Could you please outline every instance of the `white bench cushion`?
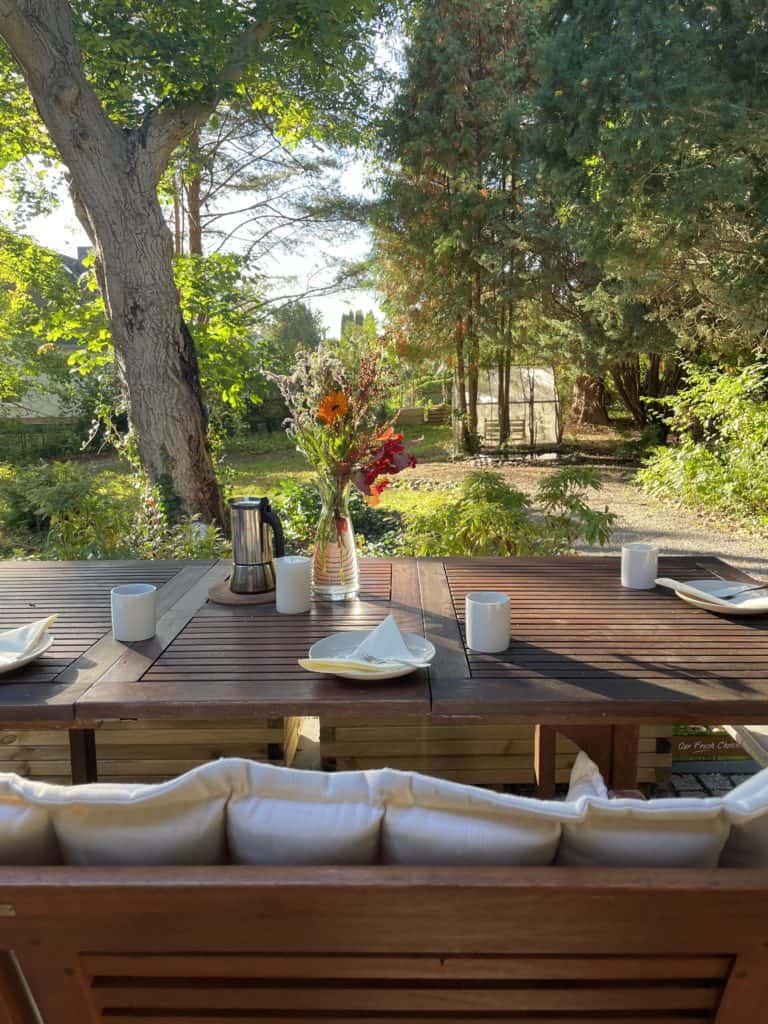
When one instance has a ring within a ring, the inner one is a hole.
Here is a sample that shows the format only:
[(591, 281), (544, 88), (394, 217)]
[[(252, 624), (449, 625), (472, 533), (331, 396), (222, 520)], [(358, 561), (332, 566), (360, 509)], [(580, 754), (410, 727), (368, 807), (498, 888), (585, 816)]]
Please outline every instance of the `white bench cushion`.
[(608, 799), (599, 768), (581, 751), (574, 767), (574, 788), (568, 795), (582, 811), (578, 820), (565, 820), (557, 858), (557, 864), (585, 866), (683, 867), (716, 867), (730, 830), (729, 822), (721, 799), (664, 799), (648, 801), (633, 799)]
[(768, 767), (727, 794), (723, 800), (732, 828), (720, 861), (723, 867), (768, 868)]
[(55, 834), (63, 863), (75, 865), (201, 865), (222, 863), (227, 860), (225, 818), (225, 807), (231, 791), (230, 771), (225, 760), (202, 766), (168, 782), (153, 785), (99, 784), (63, 786), (20, 780), (16, 784), (27, 808), (47, 818)]
[(38, 807), (29, 801), (27, 792), (31, 784), (26, 780), (14, 774), (0, 774), (0, 865), (34, 865), (57, 864), (61, 862), (61, 855), (50, 813), (46, 807)]
[(725, 866), (768, 867), (768, 768), (721, 799), (636, 801), (608, 799), (598, 768), (582, 753), (574, 766), (569, 800), (562, 802), (536, 800), (496, 793), (412, 773), (388, 770), (331, 774), (293, 770), (234, 759), (210, 763), (160, 785), (122, 785), (54, 786), (0, 774), (0, 864), (152, 865), (237, 863), (258, 864), (394, 864), (534, 865), (545, 864), (714, 867), (719, 862)]
[(386, 769), (376, 773), (375, 783), (379, 797), (385, 808), (382, 836), (382, 859), (384, 863), (422, 865), (536, 865), (551, 864), (555, 856), (561, 831), (561, 820), (569, 811), (563, 804), (501, 794), (413, 773)]
[(227, 827), (230, 852), (233, 862), (244, 864), (303, 864), (307, 865), (372, 864), (378, 861), (380, 828), (384, 810), (372, 790), (369, 777), (377, 773), (351, 772), (333, 774), (288, 769), (241, 760), (238, 764), (237, 780), (227, 813)]

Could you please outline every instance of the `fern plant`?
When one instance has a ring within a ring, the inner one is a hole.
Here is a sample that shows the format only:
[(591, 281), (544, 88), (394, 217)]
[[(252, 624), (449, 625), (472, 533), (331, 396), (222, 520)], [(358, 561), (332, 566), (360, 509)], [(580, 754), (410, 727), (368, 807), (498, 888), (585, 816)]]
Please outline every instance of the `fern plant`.
[(425, 556), (547, 556), (571, 553), (577, 541), (603, 545), (609, 540), (615, 516), (607, 510), (594, 510), (587, 502), (588, 493), (601, 489), (598, 473), (588, 468), (567, 468), (550, 476), (540, 485), (535, 499), (507, 484), (500, 475), (489, 472), (476, 472), (468, 475), (454, 494), (447, 498), (438, 511), (411, 517), (406, 529), (405, 548), (409, 553)]

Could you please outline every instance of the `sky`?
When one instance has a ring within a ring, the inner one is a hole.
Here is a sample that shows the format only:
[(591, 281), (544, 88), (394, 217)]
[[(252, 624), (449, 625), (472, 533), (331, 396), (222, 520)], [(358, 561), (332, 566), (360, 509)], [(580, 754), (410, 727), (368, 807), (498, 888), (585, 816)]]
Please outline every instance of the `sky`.
[[(274, 280), (273, 294), (293, 294), (304, 291), (312, 283), (316, 286), (333, 279), (333, 271), (323, 273), (321, 268), (329, 264), (364, 258), (371, 244), (368, 232), (361, 227), (348, 240), (328, 242), (309, 239), (301, 252), (279, 258), (263, 268), (268, 277)], [(66, 189), (58, 189), (59, 206), (53, 213), (32, 219), (25, 226), (25, 231), (41, 245), (66, 255), (76, 256), (78, 247), (89, 245), (88, 238), (78, 221)], [(372, 310), (380, 320), (381, 314), (376, 294), (372, 291), (361, 289), (313, 297), (306, 301), (321, 315), (329, 336), (339, 336), (342, 313), (357, 309)], [(349, 195), (360, 195), (366, 193), (364, 165), (352, 162), (342, 175), (341, 186)], [(295, 283), (286, 282), (285, 278), (295, 279)]]

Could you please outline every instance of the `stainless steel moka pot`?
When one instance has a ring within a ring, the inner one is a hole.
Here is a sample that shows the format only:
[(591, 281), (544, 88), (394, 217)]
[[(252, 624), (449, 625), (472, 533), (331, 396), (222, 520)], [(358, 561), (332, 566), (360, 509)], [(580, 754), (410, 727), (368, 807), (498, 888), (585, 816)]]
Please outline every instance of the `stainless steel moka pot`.
[(258, 498), (249, 496), (229, 501), (234, 565), (230, 580), (230, 588), (234, 593), (251, 594), (267, 592), (275, 589), (275, 570), (273, 558), (284, 555), (284, 543), (281, 523), (266, 497)]

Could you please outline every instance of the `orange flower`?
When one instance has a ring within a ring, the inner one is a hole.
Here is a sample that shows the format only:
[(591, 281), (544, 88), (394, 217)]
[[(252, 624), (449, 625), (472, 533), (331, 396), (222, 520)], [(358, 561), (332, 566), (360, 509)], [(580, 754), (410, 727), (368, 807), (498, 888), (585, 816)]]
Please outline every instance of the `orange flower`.
[(370, 485), (370, 494), (363, 497), (369, 507), (376, 507), (381, 502), (381, 494), (385, 488), (389, 485), (390, 481), (387, 479), (382, 479), (377, 483)]
[(322, 400), (317, 414), (319, 419), (328, 424), (332, 424), (338, 417), (346, 414), (349, 409), (349, 403), (347, 397), (343, 392), (338, 391), (327, 394)]

